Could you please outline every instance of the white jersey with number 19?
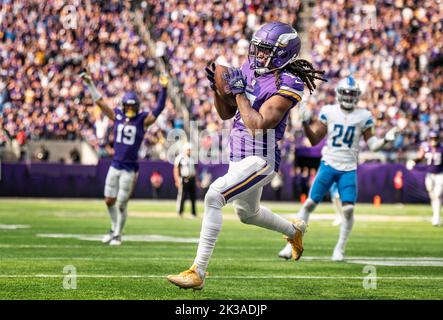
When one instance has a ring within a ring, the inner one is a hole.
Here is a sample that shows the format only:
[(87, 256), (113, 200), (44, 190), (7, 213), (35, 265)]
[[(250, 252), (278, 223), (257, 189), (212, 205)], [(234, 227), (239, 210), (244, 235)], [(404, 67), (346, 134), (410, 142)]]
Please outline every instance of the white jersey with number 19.
[(344, 111), (338, 103), (333, 105), (325, 105), (321, 110), (319, 116), (319, 120), (326, 125), (328, 134), (327, 143), (322, 151), (322, 160), (327, 164), (337, 170), (344, 171), (356, 170), (358, 164), (359, 142), (362, 135), (367, 129), (374, 126), (374, 122), (371, 114), (368, 110), (360, 108), (355, 108), (350, 111)]

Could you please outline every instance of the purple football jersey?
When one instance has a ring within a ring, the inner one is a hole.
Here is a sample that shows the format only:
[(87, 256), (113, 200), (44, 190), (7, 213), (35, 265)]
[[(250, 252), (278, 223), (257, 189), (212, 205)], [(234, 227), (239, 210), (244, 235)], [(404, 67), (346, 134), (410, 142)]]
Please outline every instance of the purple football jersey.
[[(230, 135), (230, 161), (238, 161), (248, 156), (256, 155), (265, 159), (269, 164), (273, 164), (276, 171), (278, 170), (280, 159), (280, 151), (278, 143), (283, 137), (289, 112), (289, 109), (282, 119), (273, 130), (264, 130), (253, 136), (246, 127), (242, 120), (239, 112), (236, 113)], [(253, 70), (250, 69), (249, 63), (244, 63), (241, 70), (247, 82), (246, 95), (254, 109), (258, 111), (265, 101), (274, 95), (280, 95), (291, 100), (293, 104), (291, 108), (301, 100), (304, 88), (304, 83), (300, 78), (286, 71), (280, 72), (277, 79), (275, 73), (270, 73), (260, 76), (256, 76)]]
[(138, 171), (138, 153), (142, 142), (144, 138), (145, 130), (143, 123), (148, 113), (144, 112), (140, 113), (132, 118), (128, 118), (121, 109), (115, 109), (115, 118), (113, 131), (114, 137), (114, 149), (115, 153), (111, 165), (116, 168), (131, 171)]
[(422, 147), (425, 153), (424, 156), (426, 167), (427, 172), (432, 173), (442, 173), (443, 171), (443, 146), (440, 145), (436, 147), (432, 147), (427, 143), (423, 143)]

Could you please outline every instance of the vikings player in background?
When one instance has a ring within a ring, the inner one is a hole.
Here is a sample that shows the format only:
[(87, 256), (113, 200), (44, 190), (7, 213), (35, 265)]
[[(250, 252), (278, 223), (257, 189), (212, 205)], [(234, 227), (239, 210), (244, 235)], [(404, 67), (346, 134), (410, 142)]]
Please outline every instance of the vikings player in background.
[(432, 225), (437, 227), (441, 225), (441, 219), (440, 215), (443, 198), (443, 147), (440, 143), (438, 132), (431, 132), (429, 136), (428, 142), (422, 144), (418, 153), (417, 159), (408, 161), (407, 166), (410, 170), (415, 166), (416, 162), (424, 160), (426, 161), (426, 168), (427, 172), (425, 180), (425, 185), (429, 195), (433, 212)]
[(91, 77), (88, 73), (84, 72), (80, 75), (88, 88), (94, 101), (105, 115), (114, 121), (113, 136), (114, 134), (114, 156), (106, 178), (104, 194), (106, 203), (111, 220), (111, 230), (103, 237), (102, 242), (112, 245), (121, 245), (122, 239), (122, 233), (127, 217), (127, 204), (137, 180), (139, 166), (137, 161), (139, 149), (144, 137), (147, 127), (154, 123), (159, 115), (165, 107), (168, 78), (166, 75), (161, 75), (159, 79), (161, 87), (157, 105), (152, 112), (139, 112), (140, 108), (140, 102), (135, 92), (130, 91), (125, 93), (121, 102), (121, 108), (111, 108), (104, 100), (95, 86)]
[[(182, 288), (203, 289), (205, 282), (206, 270), (222, 225), (222, 208), (228, 203), (233, 203), (234, 210), (243, 223), (254, 225), (285, 234), (292, 248), (293, 259), (298, 260), (303, 252), (302, 239), (306, 227), (304, 222), (298, 219), (292, 223), (259, 204), (263, 187), (270, 182), (278, 170), (280, 159), (280, 152), (278, 143), (283, 137), (289, 111), (301, 101), (305, 85), (312, 92), (315, 88), (314, 79), (322, 79), (316, 75), (324, 73), (315, 70), (307, 60), (297, 60), (301, 44), (298, 34), (290, 25), (278, 22), (272, 22), (264, 25), (255, 33), (251, 41), (248, 61), (242, 65), (241, 69), (231, 68), (225, 77), (231, 92), (235, 97), (238, 109), (235, 115), (230, 135), (230, 165), (227, 173), (213, 182), (206, 194), (204, 203), (205, 209), (196, 258), (191, 268), (177, 275), (167, 276), (170, 282)], [(206, 70), (208, 78), (214, 91), (215, 106), (223, 120), (220, 110), (228, 108), (217, 92), (214, 77), (214, 64), (210, 64)]]

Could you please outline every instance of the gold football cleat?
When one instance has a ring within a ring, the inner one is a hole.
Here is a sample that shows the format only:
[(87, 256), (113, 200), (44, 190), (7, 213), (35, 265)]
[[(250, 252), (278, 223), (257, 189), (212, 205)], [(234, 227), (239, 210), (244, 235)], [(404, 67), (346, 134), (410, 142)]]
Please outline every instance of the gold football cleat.
[(190, 269), (184, 271), (177, 275), (171, 275), (167, 276), (168, 281), (177, 286), (184, 289), (190, 289), (199, 290), (203, 289), (205, 282), (205, 280), (201, 278), (197, 271), (197, 265), (194, 264)]
[(291, 244), (292, 248), (292, 259), (298, 261), (301, 257), (304, 249), (303, 248), (303, 244), (302, 240), (306, 229), (306, 224), (303, 220), (299, 219), (295, 219), (294, 221), (293, 219), (293, 224), (296, 230), (296, 231), (295, 235), (293, 239), (286, 238), (289, 243)]

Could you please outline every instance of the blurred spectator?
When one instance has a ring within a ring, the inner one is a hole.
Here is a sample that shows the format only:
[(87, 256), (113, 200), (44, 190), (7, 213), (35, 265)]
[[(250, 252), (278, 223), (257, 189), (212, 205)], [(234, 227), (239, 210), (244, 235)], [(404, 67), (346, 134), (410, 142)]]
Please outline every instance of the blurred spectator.
[(403, 190), (404, 186), (403, 177), (403, 172), (400, 170), (398, 170), (395, 175), (394, 178), (393, 182), (394, 182), (395, 195), (395, 199), (396, 203), (401, 204), (403, 201)]
[(43, 145), (40, 145), (35, 151), (34, 155), (34, 159), (36, 160), (43, 161), (48, 161), (49, 159), (50, 154), (48, 149)]
[(81, 161), (81, 155), (78, 149), (76, 148), (75, 148), (70, 151), (70, 162), (73, 163), (80, 163)]
[(150, 181), (152, 188), (152, 195), (153, 199), (159, 199), (160, 197), (161, 188), (163, 183), (163, 178), (159, 171), (153, 171), (152, 175), (151, 173)]

